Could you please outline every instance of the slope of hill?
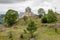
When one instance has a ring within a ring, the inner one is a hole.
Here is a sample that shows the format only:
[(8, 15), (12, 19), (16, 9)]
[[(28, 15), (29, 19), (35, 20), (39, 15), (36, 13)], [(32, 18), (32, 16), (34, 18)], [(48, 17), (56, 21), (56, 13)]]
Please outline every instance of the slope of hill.
[[(24, 30), (28, 31), (26, 29), (28, 26), (28, 24), (25, 24), (24, 26), (24, 20), (22, 19), (20, 19), (17, 24), (12, 26), (11, 28), (7, 28), (3, 26), (1, 27), (0, 28), (0, 40), (10, 40), (9, 35), (10, 31), (12, 34), (12, 39), (14, 40), (28, 40), (30, 36), (30, 34), (26, 33), (24, 33)], [(43, 24), (41, 23), (41, 19), (37, 18), (39, 19), (37, 19), (33, 17), (32, 18), (31, 16), (32, 20), (34, 20), (34, 22), (35, 22), (38, 29), (37, 30), (34, 34), (36, 35), (36, 40), (60, 40), (60, 33), (59, 35), (60, 31), (60, 28), (58, 28), (58, 33), (55, 32), (54, 28), (49, 28), (52, 26), (56, 27), (53, 25), (57, 25), (59, 23), (54, 24), (56, 23), (47, 24)], [(22, 33), (24, 38), (22, 39), (20, 37)], [(29, 19), (28, 20), (29, 22)]]
[(4, 14), (0, 14), (0, 24), (3, 24), (4, 22)]

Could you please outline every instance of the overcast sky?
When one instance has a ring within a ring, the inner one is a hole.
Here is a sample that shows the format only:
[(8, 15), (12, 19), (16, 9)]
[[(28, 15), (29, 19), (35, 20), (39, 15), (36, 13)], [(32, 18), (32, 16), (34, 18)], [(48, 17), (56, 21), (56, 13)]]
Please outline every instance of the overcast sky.
[(19, 11), (19, 12), (24, 11), (24, 10), (26, 7), (30, 7), (31, 8), (33, 12), (38, 12), (36, 11), (40, 8), (44, 8), (46, 12), (48, 9), (53, 9), (54, 11), (56, 7), (56, 11), (59, 12), (60, 12), (60, 0), (0, 0), (0, 12), (3, 12), (1, 13), (5, 12), (9, 9), (13, 9)]

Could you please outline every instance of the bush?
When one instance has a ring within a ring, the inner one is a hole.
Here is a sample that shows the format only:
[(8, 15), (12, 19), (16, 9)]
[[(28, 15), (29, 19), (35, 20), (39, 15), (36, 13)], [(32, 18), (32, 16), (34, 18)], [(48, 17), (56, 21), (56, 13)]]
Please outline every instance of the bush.
[(47, 17), (45, 15), (41, 20), (42, 23), (47, 23)]
[(4, 19), (5, 20), (5, 24), (6, 23), (10, 26), (11, 26), (16, 23), (16, 22), (18, 18), (18, 12), (14, 10), (11, 9), (7, 11)]
[(24, 16), (23, 19), (25, 22), (26, 24), (27, 22), (28, 17), (26, 16)]
[(21, 38), (23, 39), (24, 38), (22, 33), (20, 37)]
[(9, 39), (12, 40), (13, 40), (12, 32), (10, 30), (9, 35)]
[(39, 17), (40, 18), (44, 15), (40, 14)]

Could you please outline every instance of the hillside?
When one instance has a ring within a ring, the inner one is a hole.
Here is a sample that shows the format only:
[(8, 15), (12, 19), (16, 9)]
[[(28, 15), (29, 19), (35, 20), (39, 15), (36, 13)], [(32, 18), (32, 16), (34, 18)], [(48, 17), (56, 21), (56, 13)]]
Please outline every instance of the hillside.
[(4, 14), (0, 14), (0, 24), (3, 24), (4, 22)]
[[(60, 24), (60, 23), (56, 23), (47, 24), (43, 24), (41, 23), (41, 19), (37, 18), (37, 20), (35, 17), (31, 17), (31, 19), (33, 19), (36, 24), (38, 28), (36, 32), (34, 34), (38, 35), (36, 36), (36, 40), (60, 40), (60, 27), (58, 27), (58, 24)], [(8, 28), (3, 25), (0, 27), (0, 40), (10, 40), (9, 37), (9, 33), (12, 32), (12, 34), (13, 40), (24, 40), (28, 40), (30, 36), (30, 34), (26, 33), (24, 33), (24, 29), (25, 31), (26, 29), (28, 25), (29, 24), (25, 24), (23, 20), (24, 19), (20, 19), (17, 23), (18, 24), (14, 25), (10, 28)], [(54, 29), (55, 25), (58, 29), (58, 33), (56, 33)], [(24, 36), (24, 38), (22, 39), (20, 37), (22, 33)], [(29, 19), (30, 19), (29, 17), (28, 21), (29, 23)], [(52, 27), (52, 28), (51, 29), (51, 27)], [(59, 25), (59, 26), (60, 26), (60, 25)]]

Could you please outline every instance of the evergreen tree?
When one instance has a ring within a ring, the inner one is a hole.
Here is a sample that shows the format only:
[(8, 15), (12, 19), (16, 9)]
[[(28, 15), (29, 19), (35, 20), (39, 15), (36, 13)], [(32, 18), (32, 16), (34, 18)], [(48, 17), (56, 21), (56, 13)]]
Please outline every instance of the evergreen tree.
[(30, 24), (29, 22), (27, 29), (30, 34), (31, 34), (31, 38), (34, 37), (33, 34), (37, 29), (36, 24), (35, 25), (34, 21), (30, 20)]

